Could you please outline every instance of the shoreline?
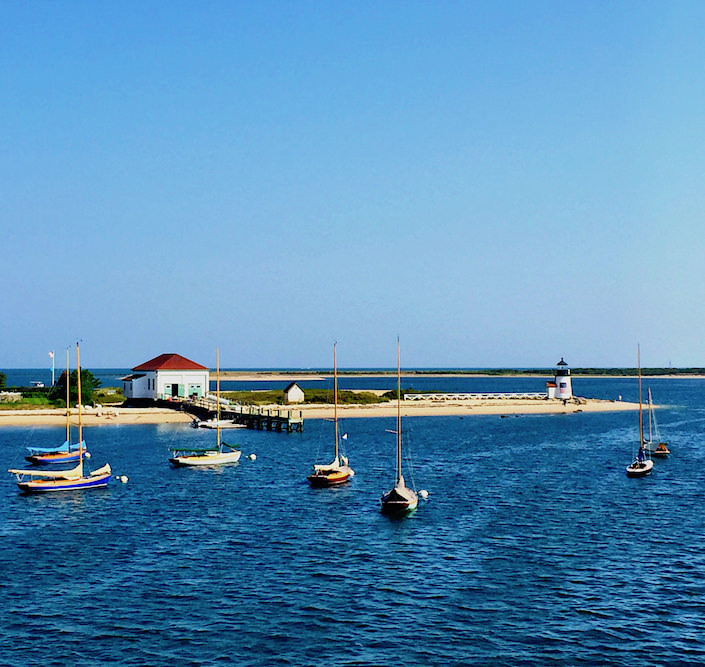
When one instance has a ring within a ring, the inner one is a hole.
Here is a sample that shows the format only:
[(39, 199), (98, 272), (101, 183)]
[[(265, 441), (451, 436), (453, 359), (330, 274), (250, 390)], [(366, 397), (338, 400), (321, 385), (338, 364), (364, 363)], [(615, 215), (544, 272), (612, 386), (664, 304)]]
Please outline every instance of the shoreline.
[[(563, 405), (562, 400), (517, 400), (491, 399), (456, 402), (422, 401), (402, 402), (402, 417), (505, 415), (534, 415), (632, 411), (640, 409), (638, 403), (600, 399), (581, 399), (579, 403), (573, 402)], [(88, 427), (114, 424), (119, 425), (178, 423), (189, 424), (195, 417), (186, 412), (162, 408), (115, 408), (87, 411), (82, 414), (82, 425)], [(66, 421), (65, 411), (61, 409), (39, 409), (35, 410), (0, 410), (0, 428), (4, 426), (64, 426)], [(397, 403), (337, 405), (339, 419), (350, 418), (396, 417)], [(320, 404), (263, 405), (262, 409), (300, 411), (304, 419), (333, 419), (335, 406)], [(76, 425), (77, 417), (75, 410), (71, 416), (71, 424)]]

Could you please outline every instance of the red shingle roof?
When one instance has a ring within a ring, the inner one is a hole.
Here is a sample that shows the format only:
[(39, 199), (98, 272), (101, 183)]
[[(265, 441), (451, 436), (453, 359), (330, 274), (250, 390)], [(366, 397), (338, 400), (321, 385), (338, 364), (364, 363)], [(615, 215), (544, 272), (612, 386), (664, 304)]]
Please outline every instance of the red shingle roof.
[(132, 371), (180, 370), (209, 370), (208, 368), (177, 354), (172, 353), (170, 354), (162, 354), (148, 361), (133, 368)]

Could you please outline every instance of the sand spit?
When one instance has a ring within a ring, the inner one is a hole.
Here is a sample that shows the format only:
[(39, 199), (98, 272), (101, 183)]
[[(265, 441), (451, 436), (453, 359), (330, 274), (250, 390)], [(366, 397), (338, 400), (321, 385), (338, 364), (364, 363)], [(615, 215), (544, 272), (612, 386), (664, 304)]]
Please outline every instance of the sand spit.
[[(568, 402), (565, 406), (561, 400), (492, 400), (457, 401), (459, 402), (424, 401), (402, 402), (402, 417), (442, 416), (562, 414), (638, 410), (638, 403), (592, 399), (580, 399), (580, 403)], [(83, 413), (82, 421), (85, 426), (95, 426), (109, 424), (189, 423), (193, 418), (191, 414), (162, 408), (104, 408), (100, 411), (93, 410)], [(56, 426), (65, 424), (65, 412), (60, 409), (43, 409), (39, 410), (0, 410), (0, 426)], [(396, 417), (397, 408), (394, 402), (380, 404), (358, 405), (338, 405), (339, 418)], [(275, 405), (263, 407), (275, 410), (301, 410), (304, 419), (333, 419), (333, 405), (310, 404), (285, 406)], [(72, 413), (72, 423), (76, 423), (77, 415)]]
[[(401, 413), (403, 417), (495, 415), (568, 414), (584, 412), (601, 412), (638, 410), (638, 403), (592, 399), (580, 399), (580, 403), (568, 402), (565, 406), (561, 400), (530, 400), (489, 399), (481, 400), (451, 402), (441, 401), (402, 401)], [(382, 404), (358, 405), (338, 405), (338, 418), (377, 417), (394, 417), (397, 413), (396, 403), (391, 402)], [(329, 419), (333, 417), (333, 407), (320, 405), (290, 406), (296, 409), (301, 409), (304, 419), (324, 418)]]

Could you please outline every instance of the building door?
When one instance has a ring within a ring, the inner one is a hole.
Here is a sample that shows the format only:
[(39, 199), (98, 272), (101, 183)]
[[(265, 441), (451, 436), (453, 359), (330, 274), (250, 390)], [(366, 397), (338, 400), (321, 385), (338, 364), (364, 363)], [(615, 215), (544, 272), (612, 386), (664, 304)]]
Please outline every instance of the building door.
[(171, 396), (174, 397), (178, 397), (179, 393), (178, 388), (179, 390), (179, 385), (176, 383), (172, 384), (171, 385)]

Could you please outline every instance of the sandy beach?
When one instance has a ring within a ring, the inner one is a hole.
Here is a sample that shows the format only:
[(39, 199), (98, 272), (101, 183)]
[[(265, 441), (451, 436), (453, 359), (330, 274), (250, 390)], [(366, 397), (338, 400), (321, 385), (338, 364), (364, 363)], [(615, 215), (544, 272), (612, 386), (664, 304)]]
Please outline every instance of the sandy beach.
[[(168, 423), (190, 423), (194, 417), (187, 413), (174, 410), (159, 408), (129, 408), (117, 407), (115, 408), (103, 408), (100, 412), (96, 410), (87, 411), (82, 413), (82, 425), (87, 426), (93, 426), (111, 424), (145, 424)], [(0, 410), (0, 426), (50, 426), (65, 425), (66, 421), (65, 411), (61, 409), (40, 409), (36, 410)], [(72, 409), (71, 420), (72, 425), (77, 423), (77, 412)]]
[[(565, 405), (559, 400), (487, 400), (453, 402), (425, 401), (402, 402), (401, 413), (403, 417), (493, 415), (569, 414), (584, 412), (630, 411), (639, 409), (638, 403), (633, 403), (593, 399), (581, 399), (580, 403), (570, 402)], [(391, 402), (382, 404), (358, 405), (338, 405), (338, 418), (383, 417), (394, 417), (397, 413), (396, 403)], [(304, 419), (324, 418), (328, 419), (333, 417), (333, 406), (317, 405), (308, 405), (294, 406), (302, 411)]]
[[(462, 401), (461, 402), (417, 401), (402, 402), (402, 417), (446, 416), (560, 414), (638, 410), (638, 403), (592, 399), (580, 399), (580, 403), (568, 402), (565, 406), (561, 400), (491, 400)], [(84, 426), (172, 423), (188, 423), (194, 418), (189, 413), (160, 408), (129, 408), (118, 407), (83, 412), (82, 421)], [(39, 410), (0, 410), (0, 426), (56, 426), (65, 424), (65, 412), (60, 409), (43, 409)], [(395, 417), (397, 412), (396, 403), (391, 402), (380, 404), (356, 405), (338, 405), (339, 418)], [(334, 410), (333, 405), (308, 404), (287, 406), (275, 405), (261, 407), (276, 410), (301, 410), (304, 419), (332, 419)], [(75, 423), (78, 416), (73, 412), (71, 420)]]

